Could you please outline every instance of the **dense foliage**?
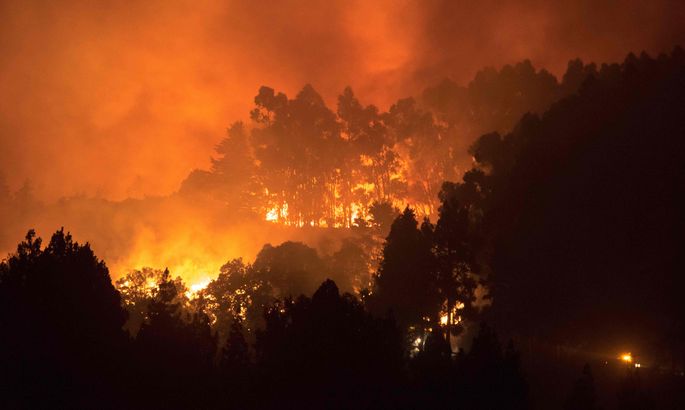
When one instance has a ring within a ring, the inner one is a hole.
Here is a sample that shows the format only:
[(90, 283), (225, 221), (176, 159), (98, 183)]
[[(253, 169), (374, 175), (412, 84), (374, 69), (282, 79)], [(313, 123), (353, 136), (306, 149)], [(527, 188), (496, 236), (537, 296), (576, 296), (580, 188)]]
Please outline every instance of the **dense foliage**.
[[(233, 125), (210, 174), (194, 173), (185, 188), (202, 181), (202, 190), (249, 207), (264, 194), (282, 219), (294, 225), (351, 225), (357, 184), (374, 184), (365, 203), (376, 226), (357, 221), (358, 239), (387, 233), (375, 269), (367, 242), (347, 239), (336, 251), (324, 255), (297, 241), (265, 246), (251, 264), (239, 259), (226, 262), (217, 278), (200, 291), (191, 291), (167, 270), (136, 270), (112, 284), (106, 264), (60, 229), (45, 247), (32, 230), (0, 267), (0, 379), (2, 407), (115, 408), (391, 408), (523, 409), (532, 407), (599, 408), (608, 388), (594, 385), (598, 379), (618, 381), (614, 398), (618, 408), (683, 408), (684, 327), (681, 195), (684, 179), (685, 52), (677, 47), (670, 55), (628, 57), (624, 63), (597, 67), (572, 62), (562, 84), (524, 64), (482, 73), (465, 89), (448, 82), (425, 92), (424, 101), (402, 100), (385, 113), (361, 105), (347, 89), (335, 115), (309, 86), (293, 100), (264, 87), (256, 100), (253, 130)], [(419, 222), (412, 207), (398, 214), (393, 205), (400, 192), (412, 192), (412, 177), (398, 178), (392, 161), (407, 161), (419, 175), (441, 180), (449, 174), (422, 169), (421, 155), (433, 150), (453, 128), (484, 127), (494, 123), (502, 129), (481, 135), (469, 150), (476, 163), (459, 182), (444, 182), (435, 200), (437, 220)], [(613, 376), (607, 352), (629, 338), (648, 361), (644, 369), (630, 357)], [(514, 107), (540, 108), (565, 94), (542, 115), (525, 114), (508, 133)], [(559, 393), (557, 376), (571, 370), (574, 380)], [(481, 97), (491, 83), (500, 96), (483, 104)], [(537, 79), (539, 87), (515, 88), (519, 78)], [(510, 341), (504, 348), (492, 327), (475, 324), (484, 319)], [(595, 361), (583, 369), (578, 379), (577, 360)], [(552, 391), (556, 400), (535, 402)]]
[(506, 133), (527, 112), (543, 112), (552, 102), (575, 91), (585, 77), (595, 71), (595, 67), (576, 60), (570, 63), (562, 82), (544, 70), (536, 71), (528, 60), (499, 70), (486, 69), (478, 73), (468, 86), (462, 87), (448, 80), (425, 90), (421, 97), (401, 99), (384, 112), (372, 105), (364, 106), (348, 86), (338, 98), (337, 111), (333, 112), (311, 85), (306, 85), (293, 99), (268, 87), (262, 87), (256, 97), (250, 127), (238, 122), (229, 128), (227, 137), (217, 147), (211, 171), (194, 171), (183, 184), (181, 192), (187, 195), (209, 195), (225, 201), (232, 209), (294, 226), (350, 226), (362, 224), (370, 218), (370, 209), (374, 204), (389, 203), (402, 207), (410, 205), (421, 215), (437, 215), (438, 195), (443, 181), (456, 179), (469, 163), (466, 147), (480, 134), (495, 130)]

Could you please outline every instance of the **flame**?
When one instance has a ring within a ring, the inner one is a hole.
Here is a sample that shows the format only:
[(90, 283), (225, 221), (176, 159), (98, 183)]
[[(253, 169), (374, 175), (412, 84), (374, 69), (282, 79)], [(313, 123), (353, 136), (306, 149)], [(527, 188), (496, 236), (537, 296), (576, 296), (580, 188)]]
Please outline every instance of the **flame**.
[(277, 223), (280, 222), (286, 225), (291, 225), (288, 220), (288, 204), (289, 203), (285, 202), (281, 205), (274, 205), (273, 207), (266, 209), (265, 217), (265, 221)]
[(360, 183), (355, 186), (355, 190), (362, 189), (365, 193), (369, 194), (373, 193), (376, 189), (375, 184), (366, 182), (367, 183)]
[(194, 298), (199, 292), (207, 287), (211, 281), (210, 277), (205, 279), (199, 282), (192, 284), (189, 286), (189, 290), (184, 294), (190, 299)]
[[(360, 220), (370, 223), (372, 218), (368, 211), (371, 203), (367, 204), (356, 202), (349, 204), (349, 213), (350, 219), (348, 222), (344, 207), (341, 203), (334, 208), (334, 216), (332, 225), (326, 218), (321, 218), (317, 220), (305, 221), (297, 221), (289, 220), (288, 205), (285, 201), (282, 206), (275, 206), (264, 209), (264, 220), (268, 222), (297, 227), (309, 226), (313, 227), (317, 226), (321, 227), (348, 228)], [(402, 202), (393, 201), (393, 205), (399, 208), (403, 208), (406, 204)], [(372, 186), (374, 184), (366, 184)]]
[(449, 312), (447, 310), (447, 301), (445, 301), (441, 310), (440, 315), (439, 322), (441, 326), (454, 325), (461, 323), (462, 319), (458, 312), (459, 310), (463, 309), (465, 305), (461, 302), (457, 302)]
[[(307, 221), (309, 222), (288, 220), (288, 205), (285, 201), (282, 206), (274, 206), (270, 208), (266, 208), (264, 212), (264, 220), (273, 223), (279, 223), (283, 225), (299, 227), (308, 226), (314, 227), (315, 226), (326, 227), (345, 228), (350, 227), (345, 214), (345, 210), (342, 204), (335, 207), (334, 217), (334, 221), (331, 225), (327, 219), (321, 218), (316, 221)], [(370, 204), (366, 205), (359, 202), (349, 204), (350, 218), (352, 224), (359, 220), (370, 222), (372, 218), (368, 211)]]
[(266, 221), (273, 222), (277, 222), (278, 220), (278, 215), (279, 211), (278, 207), (273, 207), (267, 211), (265, 218)]
[[(221, 266), (228, 260), (234, 257), (252, 257), (262, 244), (240, 243), (237, 239), (239, 231), (228, 231), (219, 233), (203, 224), (191, 219), (185, 219), (183, 223), (162, 228), (144, 228), (135, 233), (128, 253), (118, 258), (112, 258), (110, 264), (110, 271), (113, 279), (123, 277), (131, 271), (146, 268), (152, 268), (160, 270), (168, 268), (172, 277), (181, 277), (186, 284), (195, 284), (202, 283), (218, 275)], [(147, 287), (157, 286), (152, 279), (148, 279)]]
[[(374, 182), (357, 176), (352, 176), (349, 184), (327, 183), (320, 188), (327, 193), (316, 199), (324, 202), (332, 212), (324, 216), (303, 216), (296, 214), (290, 215), (288, 203), (279, 198), (276, 204), (270, 203), (262, 207), (261, 211), (265, 221), (289, 226), (300, 227), (310, 226), (319, 227), (350, 228), (359, 220), (370, 222), (372, 218), (367, 211), (374, 201), (386, 201), (391, 203), (395, 208), (402, 209), (410, 204), (419, 217), (431, 217), (434, 211), (434, 204), (426, 202), (425, 198), (416, 198), (407, 196), (405, 191), (399, 196), (393, 187), (395, 183), (408, 183), (411, 163), (406, 152), (407, 148), (399, 146), (397, 150), (396, 163), (388, 169), (389, 174)], [(375, 164), (374, 159), (366, 155), (360, 155), (359, 160), (363, 166), (370, 167)], [(270, 197), (270, 190), (265, 188), (263, 193), (266, 197)], [(350, 201), (353, 196), (356, 200)]]

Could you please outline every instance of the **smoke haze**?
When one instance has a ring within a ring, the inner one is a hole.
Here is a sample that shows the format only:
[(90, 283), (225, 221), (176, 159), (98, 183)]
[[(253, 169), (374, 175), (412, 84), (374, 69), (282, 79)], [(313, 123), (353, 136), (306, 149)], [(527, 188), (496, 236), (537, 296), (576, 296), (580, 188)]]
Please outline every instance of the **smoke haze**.
[(586, 61), (617, 61), (629, 51), (660, 52), (684, 41), (685, 6), (680, 2), (581, 2), (576, 4), (537, 2), (453, 2), (449, 1), (307, 2), (293, 0), (267, 3), (199, 1), (124, 3), (112, 1), (92, 2), (0, 2), (0, 90), (0, 172), (13, 192), (29, 179), (37, 197), (48, 200), (76, 194), (117, 200), (172, 193), (193, 168), (208, 168), (212, 148), (223, 136), (223, 129), (234, 120), (245, 119), (259, 85), (268, 84), (293, 95), (304, 83), (312, 83), (330, 104), (346, 85), (351, 85), (363, 101), (384, 106), (447, 76), (463, 84), (482, 66), (498, 66), (527, 58), (559, 75), (570, 58), (580, 57)]
[[(193, 202), (174, 194), (193, 169), (209, 169), (214, 149), (233, 120), (247, 120), (260, 86), (268, 85), (293, 96), (306, 84), (312, 84), (332, 109), (345, 86), (350, 85), (364, 104), (376, 104), (384, 111), (399, 98), (414, 95), (446, 78), (465, 86), (483, 66), (499, 67), (526, 59), (560, 77), (571, 58), (600, 62), (621, 61), (627, 52), (645, 50), (654, 54), (685, 43), (685, 3), (664, 1), (580, 2), (574, 5), (541, 2), (363, 1), (308, 2), (293, 0), (262, 3), (233, 1), (151, 1), (142, 3), (61, 1), (0, 1), (0, 189), (15, 193), (10, 211), (3, 212), (0, 251), (6, 255), (30, 227), (45, 237), (63, 225), (79, 241), (92, 243), (98, 255), (108, 261), (115, 278), (132, 268), (168, 266), (191, 282), (216, 274), (218, 267), (231, 257), (252, 258), (264, 243), (295, 239), (317, 247), (322, 239), (311, 232), (284, 229), (259, 221), (238, 221), (228, 218), (226, 205), (215, 201)], [(472, 140), (454, 144), (466, 148)]]

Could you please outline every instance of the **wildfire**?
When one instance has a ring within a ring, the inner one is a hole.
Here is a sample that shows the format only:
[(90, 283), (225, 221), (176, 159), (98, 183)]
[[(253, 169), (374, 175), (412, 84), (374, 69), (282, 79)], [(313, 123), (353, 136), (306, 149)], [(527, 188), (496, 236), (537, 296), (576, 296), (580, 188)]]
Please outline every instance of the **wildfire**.
[(266, 210), (265, 220), (271, 222), (281, 222), (285, 224), (290, 224), (287, 222), (288, 214), (288, 205), (286, 201), (280, 206), (276, 205)]
[[(148, 268), (162, 271), (167, 268), (173, 278), (181, 277), (186, 285), (195, 293), (200, 289), (191, 288), (208, 283), (209, 279), (217, 276), (221, 266), (233, 257), (254, 254), (255, 249), (248, 249), (250, 244), (237, 243), (235, 232), (231, 231), (224, 233), (218, 234), (198, 223), (188, 223), (170, 231), (146, 230), (141, 230), (136, 236), (132, 244), (130, 253), (111, 262), (110, 271), (114, 279), (121, 278), (133, 271)], [(147, 277), (145, 287), (154, 289), (157, 285), (154, 278)]]
[(266, 211), (267, 212), (265, 218), (266, 221), (273, 222), (277, 222), (278, 220), (278, 215), (279, 211), (278, 207), (274, 207)]
[[(283, 195), (275, 196), (269, 188), (264, 188), (263, 194), (271, 200), (260, 208), (265, 221), (296, 227), (323, 227), (348, 228), (362, 221), (370, 222), (372, 218), (368, 211), (374, 201), (389, 202), (393, 207), (401, 209), (410, 204), (422, 216), (430, 217), (434, 207), (429, 203), (422, 203), (425, 198), (407, 196), (406, 185), (410, 182), (407, 177), (410, 165), (409, 160), (398, 154), (393, 165), (388, 165), (387, 174), (376, 176), (377, 181), (361, 180), (355, 175), (345, 183), (320, 181), (314, 183), (318, 187), (288, 192), (284, 195), (292, 199), (290, 206)], [(360, 155), (361, 164), (368, 167), (374, 166), (374, 160), (366, 155)]]
[[(349, 222), (346, 217), (345, 210), (342, 205), (335, 207), (334, 218), (332, 225), (326, 218), (320, 218), (315, 221), (295, 221), (289, 220), (288, 205), (286, 201), (282, 206), (275, 206), (265, 209), (264, 214), (264, 220), (273, 223), (278, 223), (289, 226), (303, 227), (304, 226), (313, 226), (343, 228), (349, 227)], [(349, 214), (351, 223), (354, 224), (361, 219), (367, 223), (371, 222), (372, 218), (368, 211), (368, 206), (358, 202), (349, 204)], [(406, 204), (402, 204), (398, 207), (396, 202), (392, 203), (400, 209)]]
[(189, 286), (189, 290), (184, 294), (190, 299), (191, 299), (196, 296), (199, 292), (207, 287), (211, 281), (212, 280), (208, 278), (196, 283)]
[(461, 316), (459, 315), (458, 311), (464, 308), (464, 304), (461, 302), (457, 302), (449, 312), (447, 310), (447, 300), (443, 304), (443, 309), (440, 314), (440, 318), (439, 322), (441, 326), (454, 325), (459, 324), (462, 320)]

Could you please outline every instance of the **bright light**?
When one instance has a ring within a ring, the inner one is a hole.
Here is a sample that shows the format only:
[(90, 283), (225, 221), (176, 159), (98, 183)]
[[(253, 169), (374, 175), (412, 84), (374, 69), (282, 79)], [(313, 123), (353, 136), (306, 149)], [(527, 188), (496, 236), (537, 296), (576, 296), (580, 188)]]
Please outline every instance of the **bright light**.
[(459, 314), (459, 310), (463, 309), (465, 305), (461, 302), (457, 302), (452, 308), (450, 312), (447, 311), (447, 305), (449, 301), (445, 300), (442, 305), (441, 311), (440, 312), (439, 323), (441, 326), (454, 325), (461, 323), (462, 319)]
[(190, 286), (191, 291), (195, 293), (207, 287), (207, 286), (210, 282), (210, 279), (207, 279), (199, 283), (194, 284)]
[(620, 358), (621, 360), (626, 363), (630, 363), (633, 361), (633, 357), (631, 353), (625, 353), (620, 356)]
[(278, 220), (278, 209), (279, 208), (275, 207), (271, 209), (266, 213), (266, 221), (275, 222), (279, 221)]
[(351, 213), (351, 219), (353, 223), (359, 218), (361, 218), (367, 222), (370, 222), (371, 218), (371, 215), (367, 214), (365, 216), (364, 211), (364, 207), (362, 204), (358, 203), (352, 203), (350, 207)]
[(636, 368), (641, 368), (641, 364), (639, 363), (635, 363), (634, 366)]
[(186, 293), (186, 297), (191, 298), (195, 296), (198, 292), (206, 288), (211, 281), (210, 279), (206, 279), (202, 281), (191, 285), (190, 285), (189, 289)]

